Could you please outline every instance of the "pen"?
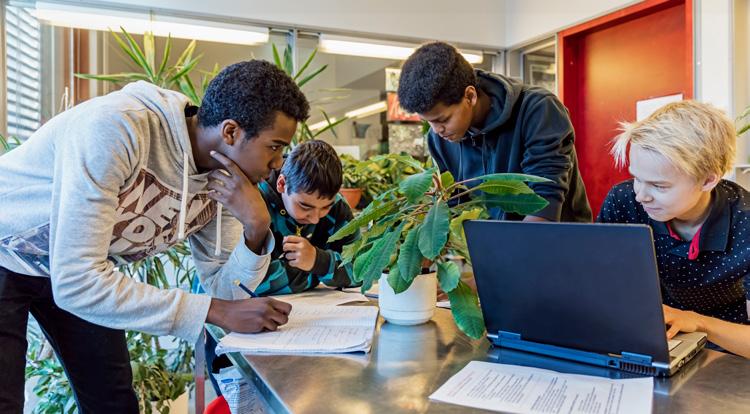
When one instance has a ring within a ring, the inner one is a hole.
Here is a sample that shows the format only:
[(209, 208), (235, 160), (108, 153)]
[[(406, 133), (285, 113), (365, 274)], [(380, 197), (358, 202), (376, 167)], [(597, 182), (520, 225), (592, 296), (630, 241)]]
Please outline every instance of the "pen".
[(252, 297), (255, 298), (259, 297), (255, 294), (255, 293), (240, 282), (240, 280), (235, 280), (234, 283), (240, 288)]

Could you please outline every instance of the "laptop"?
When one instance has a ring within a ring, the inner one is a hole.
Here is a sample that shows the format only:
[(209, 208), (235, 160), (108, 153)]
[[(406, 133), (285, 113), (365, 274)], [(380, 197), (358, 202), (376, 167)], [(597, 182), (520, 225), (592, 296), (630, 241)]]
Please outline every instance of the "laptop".
[(651, 229), (645, 225), (569, 223), (529, 223), (500, 221), (472, 220), (463, 223), (489, 340), (497, 347), (507, 348), (612, 368), (643, 375), (671, 376), (701, 350), (707, 341), (705, 332), (681, 333), (668, 343), (666, 338), (657, 266)]

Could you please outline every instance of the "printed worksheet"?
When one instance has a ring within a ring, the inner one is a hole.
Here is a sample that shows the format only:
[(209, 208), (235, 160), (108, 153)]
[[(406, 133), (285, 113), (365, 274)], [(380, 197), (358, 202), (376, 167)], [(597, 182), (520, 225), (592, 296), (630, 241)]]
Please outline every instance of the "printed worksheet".
[(431, 400), (489, 410), (513, 413), (627, 414), (651, 413), (653, 394), (653, 377), (616, 380), (590, 376), (558, 373), (554, 371), (528, 367), (477, 361), (472, 361), (430, 396)]

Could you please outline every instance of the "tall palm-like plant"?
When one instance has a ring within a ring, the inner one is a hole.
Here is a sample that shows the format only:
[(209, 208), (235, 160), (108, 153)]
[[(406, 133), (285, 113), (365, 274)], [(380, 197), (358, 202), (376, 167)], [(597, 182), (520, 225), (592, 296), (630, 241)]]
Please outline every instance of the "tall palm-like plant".
[(143, 35), (143, 46), (141, 47), (132, 36), (125, 29), (121, 27), (122, 36), (111, 30), (109, 31), (122, 52), (141, 70), (137, 72), (125, 72), (113, 74), (75, 74), (78, 78), (117, 83), (144, 80), (163, 88), (178, 89), (186, 95), (194, 105), (199, 105), (206, 87), (210, 81), (220, 71), (217, 63), (209, 72), (202, 71), (201, 81), (196, 88), (189, 75), (194, 70), (203, 55), (194, 56), (196, 41), (192, 40), (173, 64), (169, 64), (172, 51), (172, 41), (171, 36), (167, 37), (165, 45), (160, 61), (157, 61), (155, 43), (155, 37), (153, 33), (147, 32)]
[[(317, 54), (317, 49), (314, 49), (299, 69), (295, 71), (293, 53), (291, 45), (287, 45), (285, 49), (282, 58), (276, 46), (272, 45), (274, 59), (275, 65), (291, 76), (300, 88), (319, 75), (326, 69), (328, 65), (324, 65), (316, 69), (311, 73), (304, 75)], [(348, 119), (346, 116), (333, 122), (326, 112), (321, 109), (321, 113), (326, 121), (327, 125), (319, 130), (312, 131), (305, 121), (299, 123), (297, 131), (293, 137), (292, 141), (292, 145), (296, 145), (303, 142), (314, 139), (326, 131), (331, 131), (336, 137), (335, 127)]]

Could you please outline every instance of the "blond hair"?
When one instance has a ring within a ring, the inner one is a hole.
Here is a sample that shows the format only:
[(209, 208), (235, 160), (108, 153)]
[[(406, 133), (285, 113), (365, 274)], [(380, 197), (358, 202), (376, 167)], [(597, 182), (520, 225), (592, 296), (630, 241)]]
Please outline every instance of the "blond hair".
[(734, 161), (736, 146), (736, 134), (733, 123), (724, 112), (709, 104), (688, 100), (668, 104), (662, 107), (645, 119), (637, 122), (620, 124), (622, 133), (614, 139), (611, 152), (615, 160), (615, 164), (619, 169), (626, 165), (628, 146), (635, 145), (662, 155), (677, 168), (684, 173), (699, 181), (713, 174), (723, 175), (729, 171)]

